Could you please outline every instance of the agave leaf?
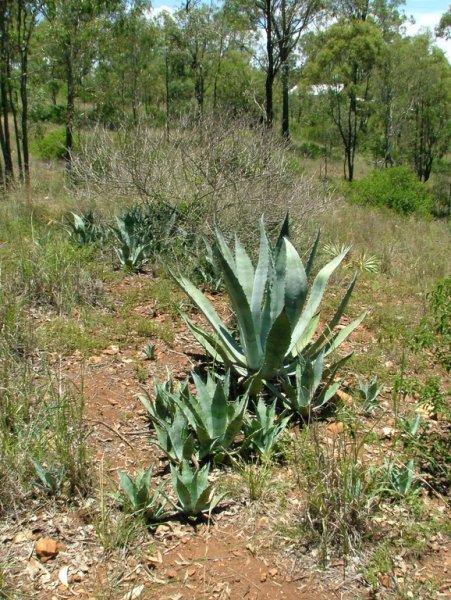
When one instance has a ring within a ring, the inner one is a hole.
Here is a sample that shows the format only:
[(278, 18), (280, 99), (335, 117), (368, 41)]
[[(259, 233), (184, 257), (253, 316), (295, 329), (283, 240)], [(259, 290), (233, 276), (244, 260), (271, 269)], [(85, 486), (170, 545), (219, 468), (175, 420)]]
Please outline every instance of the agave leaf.
[(350, 285), (348, 286), (347, 290), (335, 312), (332, 318), (326, 326), (321, 334), (309, 350), (309, 354), (311, 355), (315, 354), (318, 349), (322, 346), (329, 336), (333, 334), (333, 330), (338, 324), (348, 304), (357, 279), (357, 272), (351, 281)]
[(252, 370), (256, 370), (259, 368), (262, 354), (260, 340), (256, 335), (254, 323), (246, 295), (235, 273), (221, 252), (217, 252), (218, 260), (222, 268), (225, 283), (238, 323), (241, 341), (243, 345), (248, 367)]
[(225, 240), (219, 227), (215, 227), (216, 239), (216, 245), (213, 249), (214, 255), (218, 253), (222, 255), (224, 259), (229, 265), (235, 274), (236, 272), (236, 265), (235, 260), (231, 251)]
[(273, 260), (269, 293), (270, 299), (270, 317), (271, 325), (277, 319), (284, 307), (285, 299), (285, 278), (287, 270), (287, 251), (286, 240), (282, 239), (275, 251)]
[(319, 244), (320, 236), (321, 232), (319, 228), (313, 244), (308, 258), (306, 264), (305, 270), (307, 278), (310, 276), (311, 272), (317, 252), (317, 251)]
[(302, 311), (307, 293), (307, 277), (301, 260), (298, 253), (292, 244), (286, 238), (284, 241), (286, 254), (285, 275), (285, 295), (284, 302), (287, 315), (292, 326), (296, 324)]
[(285, 215), (284, 220), (279, 231), (278, 238), (276, 243), (276, 247), (282, 244), (284, 238), (288, 238), (289, 236), (289, 212), (287, 211)]
[(259, 258), (255, 272), (251, 304), (251, 310), (253, 317), (256, 330), (257, 332), (260, 328), (262, 306), (265, 293), (267, 287), (270, 258), (270, 249), (262, 217), (260, 221), (260, 245)]
[(235, 237), (235, 255), (236, 271), (237, 277), (245, 294), (249, 304), (251, 307), (254, 279), (254, 268), (250, 258), (245, 249), (236, 236)]
[(176, 281), (188, 295), (191, 299), (198, 307), (202, 312), (218, 336), (220, 341), (231, 355), (238, 358), (241, 354), (239, 346), (233, 338), (229, 330), (225, 327), (211, 303), (190, 281), (183, 277), (178, 278), (174, 275), (172, 275)]
[[(310, 321), (310, 322), (305, 328), (295, 347), (292, 349), (291, 354), (296, 358), (295, 363), (297, 363), (299, 359), (298, 357), (304, 349), (310, 342), (313, 336), (316, 331), (320, 318), (319, 312), (318, 314), (314, 315)], [(286, 370), (291, 373), (291, 368), (287, 365)], [(296, 364), (294, 364), (295, 369)]]
[(305, 307), (294, 329), (291, 342), (291, 350), (295, 347), (306, 326), (317, 311), (320, 304), (329, 279), (332, 274), (342, 261), (348, 252), (349, 248), (342, 253), (323, 267), (317, 275), (313, 283), (311, 292)]
[(326, 356), (338, 348), (361, 323), (365, 317), (368, 311), (364, 311), (361, 315), (338, 332), (324, 347)]
[(136, 493), (137, 489), (134, 483), (131, 479), (128, 474), (123, 471), (119, 471), (119, 478), (120, 484), (132, 506), (135, 508), (135, 503)]
[(259, 376), (263, 379), (272, 377), (277, 371), (283, 363), (283, 359), (288, 349), (291, 338), (291, 332), (290, 321), (284, 309), (273, 324), (266, 341), (265, 350), (262, 367), (259, 372)]
[[(186, 506), (189, 510), (192, 505), (192, 501), (189, 486), (189, 482), (184, 482), (183, 471), (181, 472), (176, 468), (172, 465), (170, 465), (172, 480), (173, 487), (179, 501), (179, 506), (183, 511)], [(184, 464), (185, 460), (182, 464), (182, 470)]]
[(241, 428), (248, 400), (246, 395), (239, 403), (236, 401), (231, 405), (229, 405), (228, 425), (223, 437), (223, 448), (228, 448), (233, 442)]

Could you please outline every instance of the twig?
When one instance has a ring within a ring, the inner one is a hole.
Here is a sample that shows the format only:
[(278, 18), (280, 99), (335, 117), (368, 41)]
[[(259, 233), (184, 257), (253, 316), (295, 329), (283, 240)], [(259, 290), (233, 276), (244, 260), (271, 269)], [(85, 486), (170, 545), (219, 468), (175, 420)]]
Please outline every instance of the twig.
[(100, 420), (88, 419), (91, 423), (96, 424), (102, 425), (109, 430), (114, 433), (130, 448), (134, 451), (135, 451), (135, 449), (124, 436), (115, 429), (106, 423)]

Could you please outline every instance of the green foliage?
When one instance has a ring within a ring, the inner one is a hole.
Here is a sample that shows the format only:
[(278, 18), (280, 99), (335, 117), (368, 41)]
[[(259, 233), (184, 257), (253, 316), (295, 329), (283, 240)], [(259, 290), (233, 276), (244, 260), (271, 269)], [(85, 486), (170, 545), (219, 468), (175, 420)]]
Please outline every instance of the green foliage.
[(381, 491), (396, 498), (404, 497), (411, 493), (414, 480), (414, 460), (410, 459), (406, 464), (399, 467), (392, 463), (386, 461), (383, 467), (383, 477), (386, 481), (386, 488), (382, 487)]
[(276, 245), (271, 248), (262, 220), (260, 226), (260, 250), (258, 264), (255, 270), (248, 254), (237, 238), (235, 244), (235, 258), (226, 243), (220, 230), (216, 230), (215, 254), (223, 273), (224, 281), (238, 324), (238, 341), (221, 320), (209, 300), (185, 277), (174, 277), (179, 284), (203, 313), (213, 330), (211, 333), (197, 325), (185, 314), (184, 318), (194, 336), (212, 358), (223, 363), (244, 379), (251, 394), (255, 394), (268, 382), (273, 382), (282, 376), (286, 379), (294, 376), (301, 356), (307, 361), (315, 360), (323, 351), (324, 358), (336, 349), (363, 320), (364, 314), (337, 333), (333, 332), (346, 307), (355, 283), (354, 279), (331, 320), (313, 342), (319, 321), (318, 310), (329, 279), (346, 255), (345, 251), (322, 268), (314, 279), (308, 297), (308, 280), (318, 245), (317, 237), (305, 267), (294, 247), (288, 239), (288, 215), (281, 229)]
[(51, 130), (35, 141), (31, 145), (31, 152), (36, 155), (36, 157), (43, 160), (62, 159), (66, 156), (66, 142), (65, 131), (62, 127), (61, 129), (55, 129)]
[(188, 516), (196, 516), (204, 512), (212, 511), (221, 501), (225, 497), (226, 493), (214, 495), (214, 486), (208, 483), (208, 478), (210, 466), (207, 464), (201, 469), (191, 467), (187, 461), (182, 461), (180, 467), (175, 467), (171, 465), (172, 485), (177, 499), (176, 509)]
[(356, 551), (370, 528), (370, 516), (376, 505), (378, 492), (376, 470), (364, 462), (361, 455), (362, 439), (352, 430), (347, 428), (330, 443), (324, 442), (321, 438), (316, 424), (299, 432), (294, 440), (293, 455), (295, 475), (299, 487), (305, 501), (305, 514), (303, 518), (303, 528), (309, 539), (318, 544), (320, 564), (327, 565), (333, 550), (345, 555)]
[(287, 427), (291, 416), (276, 415), (276, 399), (271, 405), (267, 405), (262, 398), (259, 398), (254, 414), (246, 417), (243, 424), (244, 439), (243, 448), (249, 447), (259, 453), (262, 457), (264, 461), (269, 459), (274, 452), (280, 437)]
[(174, 233), (178, 214), (175, 209), (166, 205), (148, 203), (143, 205), (134, 205), (125, 213), (121, 216), (116, 217), (116, 226), (113, 230), (117, 239), (120, 243), (120, 247), (115, 249), (121, 265), (133, 271), (140, 270), (148, 260), (162, 250), (168, 243)]
[(359, 394), (362, 405), (363, 411), (367, 414), (371, 414), (374, 409), (378, 407), (380, 403), (378, 397), (384, 385), (377, 386), (377, 377), (372, 378), (369, 382), (359, 381)]
[(179, 463), (194, 457), (198, 460), (213, 458), (217, 463), (223, 459), (224, 453), (233, 443), (241, 428), (247, 404), (247, 397), (229, 403), (230, 379), (227, 373), (223, 382), (217, 381), (209, 374), (205, 383), (198, 375), (192, 374), (196, 389), (196, 395), (191, 394), (186, 380), (176, 392), (171, 381), (162, 385), (156, 384), (155, 389), (156, 398), (153, 403), (141, 395), (140, 400), (148, 411), (157, 435), (157, 444), (173, 462)]
[(401, 214), (407, 215), (415, 213), (424, 216), (430, 214), (433, 204), (432, 199), (426, 188), (408, 167), (393, 167), (392, 168), (376, 170), (369, 175), (353, 183), (350, 197), (350, 201), (371, 206), (388, 207)]
[(190, 460), (195, 453), (195, 441), (189, 427), (188, 421), (180, 406), (179, 400), (183, 401), (189, 396), (188, 382), (185, 382), (177, 392), (174, 391), (172, 381), (168, 381), (161, 385), (155, 384), (155, 402), (150, 402), (148, 398), (140, 396), (141, 401), (148, 412), (157, 436), (156, 444), (172, 462), (179, 463), (185, 460)]
[(38, 379), (31, 365), (24, 357), (12, 353), (7, 338), (0, 340), (0, 495), (0, 510), (14, 502), (18, 502), (33, 488), (39, 487), (47, 494), (60, 495), (70, 498), (86, 493), (90, 489), (91, 481), (87, 443), (88, 432), (83, 420), (83, 397), (64, 387), (61, 382), (55, 381), (45, 367), (41, 365), (42, 372)]
[(77, 215), (76, 213), (71, 213), (72, 218), (68, 220), (68, 229), (69, 237), (79, 245), (83, 246), (87, 244), (94, 243), (101, 240), (104, 234), (104, 233), (100, 225), (96, 224), (94, 215), (92, 211), (89, 211), (81, 215)]
[(40, 486), (47, 492), (52, 495), (56, 495), (60, 489), (63, 481), (63, 473), (54, 466), (50, 468), (47, 468), (36, 460), (32, 461), (37, 477), (39, 478)]
[(122, 266), (133, 271), (139, 271), (149, 259), (151, 245), (150, 241), (144, 239), (137, 234), (137, 222), (130, 213), (120, 217), (116, 217), (117, 226), (115, 230), (116, 237), (120, 243), (120, 247), (115, 247), (115, 251)]
[(299, 415), (306, 416), (323, 407), (336, 393), (340, 386), (340, 382), (334, 382), (335, 375), (340, 367), (347, 361), (350, 356), (348, 355), (336, 362), (330, 367), (324, 368), (324, 357), (325, 353), (323, 349), (314, 360), (301, 357), (296, 369), (295, 376), (295, 382), (293, 385), (287, 377), (283, 384), (286, 397), (284, 402), (289, 409)]
[(445, 277), (438, 280), (431, 292), (427, 296), (429, 303), (429, 308), (431, 315), (424, 318), (421, 322), (418, 330), (411, 342), (411, 347), (416, 350), (425, 349), (431, 349), (435, 354), (447, 371), (451, 370), (451, 361), (449, 350), (451, 343), (451, 277)]
[(203, 381), (197, 374), (193, 373), (192, 375), (196, 389), (196, 396), (189, 393), (185, 396), (184, 401), (177, 399), (179, 405), (195, 434), (198, 444), (197, 457), (202, 460), (213, 455), (216, 461), (221, 460), (223, 451), (231, 446), (240, 430), (247, 405), (247, 397), (229, 403), (230, 387), (230, 373), (226, 374), (223, 382), (214, 380), (210, 373), (207, 374), (207, 382)]
[(119, 478), (120, 486), (125, 495), (117, 497), (122, 503), (127, 511), (143, 516), (147, 520), (155, 521), (163, 517), (166, 501), (162, 495), (162, 491), (164, 484), (163, 480), (152, 492), (152, 486), (151, 481), (153, 472), (151, 468), (146, 471), (140, 471), (133, 481), (128, 474), (122, 471), (119, 472)]

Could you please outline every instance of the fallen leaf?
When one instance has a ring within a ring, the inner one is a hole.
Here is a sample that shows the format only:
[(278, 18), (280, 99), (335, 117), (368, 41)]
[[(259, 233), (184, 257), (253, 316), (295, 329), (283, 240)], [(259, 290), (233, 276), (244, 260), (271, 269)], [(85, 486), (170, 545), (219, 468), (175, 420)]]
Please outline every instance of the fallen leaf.
[(69, 586), (68, 576), (69, 566), (66, 565), (61, 568), (58, 573), (58, 577), (60, 581), (65, 587)]
[(33, 539), (33, 533), (30, 529), (26, 529), (24, 530), (19, 532), (15, 535), (13, 539), (12, 538), (13, 543), (17, 544), (32, 540), (30, 539)]
[(386, 575), (379, 575), (379, 577), (378, 577), (380, 582), (385, 588), (389, 588), (390, 586), (390, 576), (385, 574)]
[(383, 428), (382, 429), (382, 435), (383, 437), (388, 439), (392, 438), (396, 431), (394, 428), (390, 427), (385, 427)]
[(46, 571), (45, 567), (35, 559), (33, 557), (27, 562), (26, 572), (33, 581), (39, 573), (44, 572)]
[(353, 404), (353, 400), (352, 396), (341, 390), (337, 390), (336, 395), (342, 402), (348, 405), (352, 405)]
[(141, 585), (136, 587), (122, 597), (122, 600), (135, 600), (141, 596), (145, 586), (143, 584)]
[(162, 564), (163, 562), (163, 560), (161, 552), (157, 552), (156, 556), (147, 556), (146, 558), (147, 562), (152, 564), (153, 565)]
[(102, 354), (109, 355), (115, 355), (119, 353), (119, 347), (116, 345), (110, 345), (109, 347), (102, 351)]

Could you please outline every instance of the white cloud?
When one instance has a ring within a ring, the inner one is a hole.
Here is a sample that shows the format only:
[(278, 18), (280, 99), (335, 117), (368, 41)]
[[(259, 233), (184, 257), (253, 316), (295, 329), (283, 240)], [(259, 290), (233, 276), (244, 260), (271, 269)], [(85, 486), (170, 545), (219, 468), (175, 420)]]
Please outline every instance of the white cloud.
[[(434, 33), (435, 28), (439, 23), (442, 13), (438, 11), (433, 11), (429, 12), (414, 12), (412, 15), (416, 23), (406, 23), (405, 28), (407, 35), (415, 35), (419, 33), (423, 33), (428, 30)], [(442, 38), (436, 38), (436, 45), (444, 51), (448, 59), (451, 60), (451, 40), (445, 40)]]
[(146, 15), (147, 14), (149, 18), (157, 18), (162, 15), (162, 13), (166, 12), (172, 15), (177, 11), (176, 7), (163, 4), (157, 7), (153, 7), (146, 11)]

